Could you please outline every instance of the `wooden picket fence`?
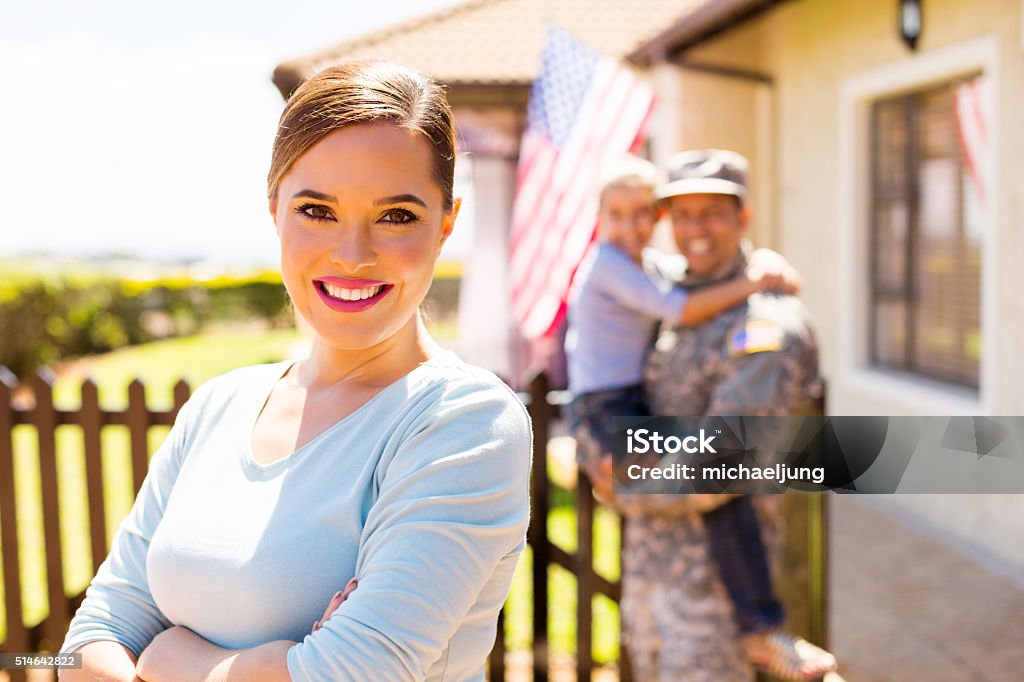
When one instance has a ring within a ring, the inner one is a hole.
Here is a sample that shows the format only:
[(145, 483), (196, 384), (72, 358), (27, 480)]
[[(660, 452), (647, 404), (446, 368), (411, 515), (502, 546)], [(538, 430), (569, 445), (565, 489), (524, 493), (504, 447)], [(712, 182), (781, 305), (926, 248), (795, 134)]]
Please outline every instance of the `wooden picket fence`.
[[(138, 493), (148, 469), (150, 427), (170, 425), (191, 392), (188, 384), (181, 380), (173, 388), (173, 406), (166, 410), (151, 409), (146, 402), (144, 385), (138, 379), (129, 385), (127, 406), (122, 410), (104, 409), (99, 403), (97, 386), (87, 379), (81, 386), (81, 405), (75, 410), (57, 409), (53, 402), (53, 376), (45, 371), (29, 378), (21, 388), (12, 374), (0, 366), (0, 540), (7, 633), (0, 652), (28, 652), (53, 650), (61, 643), (72, 615), (85, 596), (65, 594), (58, 490), (56, 430), (68, 424), (80, 428), (84, 445), (91, 553), (94, 573), (107, 555), (105, 500), (102, 465), (101, 430), (109, 426), (127, 427), (129, 433), (133, 490)], [(594, 501), (587, 479), (580, 473), (574, 494), (577, 514), (577, 552), (567, 552), (549, 539), (547, 525), (552, 482), (548, 478), (548, 444), (553, 422), (560, 417), (560, 394), (550, 391), (547, 378), (540, 374), (521, 396), (533, 420), (534, 445), (531, 487), (532, 505), (528, 541), (532, 551), (532, 680), (547, 681), (551, 662), (549, 654), (548, 567), (556, 564), (577, 577), (577, 652), (591, 652), (592, 598), (601, 593), (617, 604), (621, 595), (620, 584), (600, 576), (593, 568)], [(825, 643), (825, 588), (824, 505), (820, 495), (788, 495), (787, 524), (789, 529), (780, 590), (790, 612), (791, 628), (816, 642)], [(39, 623), (24, 623), (14, 471), (14, 426), (30, 425), (37, 436), (49, 612)], [(506, 680), (506, 644), (502, 635), (498, 637), (488, 663), (490, 681)], [(595, 664), (590, 655), (576, 656), (576, 680), (590, 680)], [(620, 661), (620, 680), (629, 681), (629, 666)], [(25, 681), (24, 671), (9, 671), (11, 682)], [(504, 633), (504, 611), (499, 617), (498, 633)]]

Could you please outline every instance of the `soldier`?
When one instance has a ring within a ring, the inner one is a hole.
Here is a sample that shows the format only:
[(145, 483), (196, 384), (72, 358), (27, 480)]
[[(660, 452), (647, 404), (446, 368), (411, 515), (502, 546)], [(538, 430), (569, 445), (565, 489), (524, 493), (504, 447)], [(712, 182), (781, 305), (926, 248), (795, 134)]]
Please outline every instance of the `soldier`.
[[(791, 679), (816, 679), (836, 666), (832, 655), (782, 632), (742, 637), (705, 530), (717, 507), (737, 502), (725, 496), (685, 495), (619, 495), (614, 502), (629, 519), (624, 550), (622, 619), (638, 681), (735, 682), (751, 680), (750, 662)], [(745, 302), (698, 326), (669, 325), (663, 328), (647, 361), (644, 380), (648, 404), (655, 415), (780, 415), (794, 413), (820, 392), (817, 350), (808, 312), (794, 296), (760, 291), (751, 295)], [(691, 292), (729, 279), (747, 267), (748, 253), (744, 238), (751, 214), (746, 202), (746, 159), (724, 149), (681, 152), (670, 163), (670, 181), (657, 192), (672, 221), (676, 243), (689, 264), (680, 284)], [(594, 488), (607, 490), (607, 480), (598, 480)]]

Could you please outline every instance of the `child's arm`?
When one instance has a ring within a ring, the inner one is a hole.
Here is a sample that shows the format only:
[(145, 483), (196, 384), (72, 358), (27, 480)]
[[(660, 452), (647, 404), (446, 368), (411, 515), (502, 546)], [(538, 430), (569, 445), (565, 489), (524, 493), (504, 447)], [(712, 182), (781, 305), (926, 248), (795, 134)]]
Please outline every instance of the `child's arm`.
[(587, 282), (597, 287), (624, 307), (652, 318), (688, 325), (701, 324), (718, 314), (739, 304), (754, 292), (774, 290), (795, 294), (801, 284), (799, 275), (782, 256), (771, 250), (759, 249), (751, 255), (746, 271), (733, 279), (695, 291), (686, 291), (677, 286), (658, 286), (640, 266), (623, 257), (609, 258), (601, 263), (597, 272), (591, 272)]
[(686, 327), (704, 323), (718, 314), (732, 308), (746, 300), (751, 294), (761, 291), (777, 291), (793, 294), (798, 292), (802, 284), (801, 278), (794, 268), (778, 253), (768, 249), (758, 249), (751, 256), (748, 266), (743, 274), (725, 282), (690, 292), (685, 300), (679, 321)]

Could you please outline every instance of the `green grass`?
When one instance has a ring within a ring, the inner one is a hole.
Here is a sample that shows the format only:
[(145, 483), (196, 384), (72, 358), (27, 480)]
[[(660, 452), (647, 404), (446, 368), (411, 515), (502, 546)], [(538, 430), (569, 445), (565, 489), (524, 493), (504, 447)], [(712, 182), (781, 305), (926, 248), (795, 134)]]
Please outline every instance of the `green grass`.
[(83, 372), (98, 385), (101, 404), (108, 409), (123, 409), (127, 403), (127, 388), (133, 379), (139, 378), (146, 386), (147, 403), (154, 409), (167, 409), (172, 403), (172, 390), (175, 383), (183, 377), (194, 388), (207, 380), (232, 369), (247, 365), (278, 361), (287, 357), (293, 345), (302, 340), (297, 331), (288, 329), (263, 332), (214, 332), (129, 347), (74, 363), (55, 384), (55, 401), (61, 408), (72, 409), (80, 405), (79, 390)]
[[(284, 359), (300, 338), (293, 330), (260, 333), (218, 332), (130, 347), (67, 366), (54, 386), (55, 402), (63, 409), (75, 409), (80, 403), (79, 385), (85, 374), (97, 383), (102, 406), (119, 410), (127, 404), (127, 385), (137, 377), (144, 382), (150, 407), (164, 409), (171, 405), (173, 385), (184, 376), (194, 388), (205, 380), (239, 366)], [(36, 624), (48, 611), (45, 582), (46, 566), (36, 438), (34, 428), (19, 425), (14, 433), (20, 567), (23, 580), (23, 611), (27, 623)], [(65, 588), (68, 594), (78, 594), (92, 576), (83, 449), (79, 428), (65, 425), (57, 431), (58, 470)], [(105, 427), (102, 436), (107, 544), (133, 502), (128, 434), (126, 427)], [(575, 652), (576, 577), (559, 567), (549, 567), (548, 609), (551, 652), (571, 654)], [(516, 571), (506, 613), (506, 639), (509, 649), (528, 649), (532, 638), (532, 555), (528, 547)], [(593, 603), (593, 656), (599, 663), (617, 660), (619, 643), (618, 612), (611, 600), (598, 596)], [(594, 552), (596, 571), (610, 580), (618, 579), (618, 526), (613, 514), (601, 507), (595, 513)], [(571, 492), (553, 486), (548, 524), (549, 538), (566, 551), (576, 551), (576, 516)], [(154, 451), (166, 434), (167, 427), (150, 429), (150, 452)], [(3, 612), (0, 608), (0, 642), (7, 636)], [(453, 330), (441, 329), (439, 337), (450, 335)], [(4, 599), (0, 580), (0, 603)]]

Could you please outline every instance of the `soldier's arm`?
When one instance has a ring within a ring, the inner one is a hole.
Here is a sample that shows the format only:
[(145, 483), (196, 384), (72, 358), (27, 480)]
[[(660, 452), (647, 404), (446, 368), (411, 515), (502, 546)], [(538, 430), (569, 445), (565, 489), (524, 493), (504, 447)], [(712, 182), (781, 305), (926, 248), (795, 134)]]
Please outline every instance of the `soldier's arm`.
[(606, 501), (626, 517), (645, 516), (683, 517), (710, 511), (726, 503), (736, 495), (729, 494), (712, 494), (698, 493), (680, 494), (658, 493), (618, 494)]
[(729, 334), (726, 351), (735, 367), (731, 373), (713, 388), (707, 415), (769, 416), (807, 413), (807, 407), (820, 393), (817, 344), (809, 328), (801, 323), (793, 322), (787, 325), (768, 320), (754, 320)]

